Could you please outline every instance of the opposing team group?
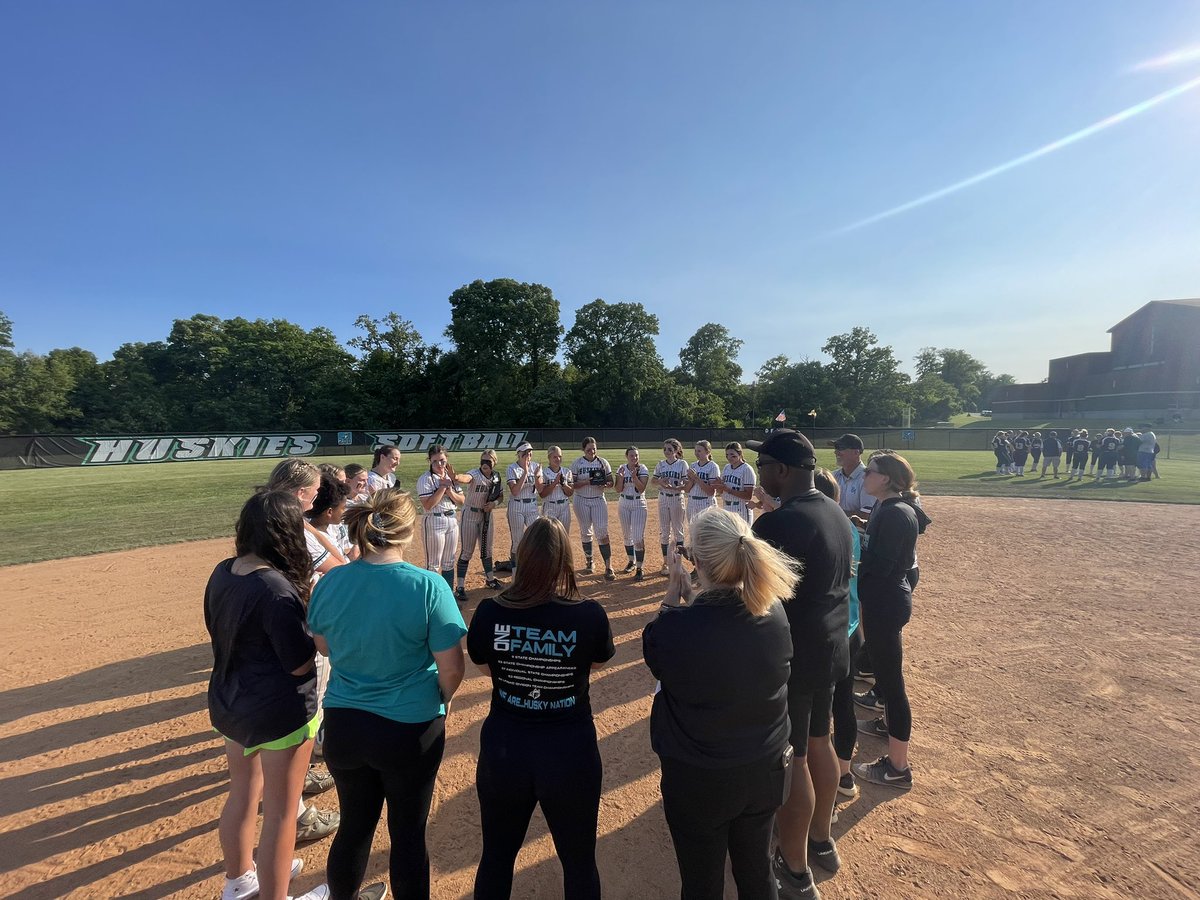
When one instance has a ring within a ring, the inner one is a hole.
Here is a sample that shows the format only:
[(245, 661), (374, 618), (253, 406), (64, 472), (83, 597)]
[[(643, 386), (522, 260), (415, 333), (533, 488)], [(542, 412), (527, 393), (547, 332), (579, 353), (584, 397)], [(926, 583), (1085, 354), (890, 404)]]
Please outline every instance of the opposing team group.
[(1160, 448), (1155, 433), (1147, 427), (1143, 432), (1137, 432), (1127, 426), (1121, 434), (1114, 427), (1090, 437), (1087, 429), (1073, 429), (1068, 437), (1060, 437), (1056, 430), (1049, 430), (1044, 438), (1040, 431), (1031, 432), (1024, 430), (998, 431), (990, 443), (996, 458), (996, 474), (1024, 477), (1027, 463), (1032, 459), (1031, 473), (1037, 473), (1041, 461), (1040, 478), (1052, 471), (1053, 478), (1058, 479), (1060, 466), (1065, 454), (1065, 466), (1069, 473), (1068, 482), (1094, 476), (1095, 480), (1149, 481), (1159, 476), (1156, 461)]

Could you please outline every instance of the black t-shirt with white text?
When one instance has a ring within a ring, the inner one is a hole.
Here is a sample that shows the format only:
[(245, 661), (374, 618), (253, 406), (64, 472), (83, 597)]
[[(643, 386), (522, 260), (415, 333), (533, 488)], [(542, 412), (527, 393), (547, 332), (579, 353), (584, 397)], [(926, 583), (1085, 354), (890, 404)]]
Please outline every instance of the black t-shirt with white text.
[(473, 616), (467, 633), (467, 650), (473, 662), (490, 667), (493, 683), (491, 712), (513, 716), (524, 721), (555, 722), (573, 721), (590, 717), (589, 678), (592, 664), (606, 662), (616, 653), (606, 611), (596, 601), (553, 601), (530, 607), (510, 607), (489, 598), (481, 602)]

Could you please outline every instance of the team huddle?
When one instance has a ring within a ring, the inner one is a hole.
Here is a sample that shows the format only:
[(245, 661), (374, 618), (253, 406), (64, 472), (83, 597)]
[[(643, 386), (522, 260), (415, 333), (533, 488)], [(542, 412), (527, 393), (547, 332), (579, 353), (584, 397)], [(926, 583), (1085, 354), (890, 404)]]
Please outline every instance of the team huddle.
[[(378, 447), (370, 470), (289, 459), (246, 501), (237, 523), (236, 556), (218, 563), (205, 591), (204, 614), (215, 657), (208, 692), (209, 720), (224, 739), (230, 786), (219, 830), (226, 865), (222, 900), (288, 900), (287, 885), (302, 869), (293, 844), (333, 835), (326, 863), (326, 881), (298, 900), (379, 900), (431, 896), (430, 861), (424, 833), (447, 740), (446, 720), (469, 657), (491, 681), (491, 704), (479, 732), (475, 779), (482, 844), (472, 895), (479, 900), (511, 898), (515, 866), (535, 808), (540, 806), (554, 840), (567, 900), (596, 900), (602, 895), (596, 852), (604, 763), (589, 698), (591, 675), (617, 653), (606, 609), (580, 591), (570, 531), (578, 520), (585, 574), (594, 574), (597, 548), (606, 580), (615, 581), (605, 489), (614, 489), (626, 562), (620, 573), (645, 581), (647, 490), (657, 488), (664, 581), (663, 606), (642, 632), (642, 660), (655, 680), (649, 749), (659, 758), (661, 800), (686, 898), (722, 897), (727, 857), (741, 898), (820, 900), (813, 865), (835, 874), (842, 864), (832, 832), (837, 796), (856, 797), (859, 780), (901, 791), (913, 786), (908, 754), (913, 721), (903, 675), (903, 639), (918, 578), (916, 541), (928, 524), (908, 461), (886, 449), (862, 461), (863, 441), (850, 433), (832, 442), (839, 466), (833, 474), (818, 467), (813, 445), (799, 432), (780, 429), (746, 447), (758, 455), (752, 467), (737, 442), (728, 444), (721, 469), (703, 440), (689, 463), (678, 440), (668, 439), (652, 471), (633, 446), (615, 471), (589, 437), (569, 467), (559, 447), (549, 447), (544, 466), (525, 442), (501, 475), (496, 453), (483, 451), (477, 468), (459, 475), (441, 445), (432, 446), (415, 491), (422, 512), (397, 482), (398, 448)], [(503, 499), (513, 545), (510, 585), (496, 580), (491, 516)], [(469, 560), (477, 549), (491, 590), (465, 621), (461, 605)], [(389, 838), (388, 881), (362, 885), (385, 803)], [(852, 763), (861, 736), (887, 742), (883, 756)], [(340, 811), (322, 811), (302, 799), (335, 787)], [(419, 528), (424, 536), (424, 566), (408, 564), (404, 554)], [(253, 837), (260, 803), (263, 823), (256, 856)], [(858, 721), (855, 705), (883, 715)], [(863, 694), (852, 693), (856, 679), (873, 685)]]
[(996, 458), (996, 474), (1023, 477), (1028, 463), (1032, 475), (1041, 464), (1040, 478), (1051, 472), (1055, 479), (1060, 478), (1060, 464), (1069, 474), (1067, 481), (1083, 480), (1085, 476), (1100, 480), (1148, 481), (1159, 476), (1156, 461), (1161, 448), (1154, 432), (1147, 426), (1141, 433), (1128, 426), (1120, 433), (1113, 427), (1089, 437), (1087, 429), (1076, 429), (1060, 437), (1057, 431), (1049, 430), (1044, 437), (1040, 431), (1031, 432), (1024, 430), (998, 431), (990, 443)]

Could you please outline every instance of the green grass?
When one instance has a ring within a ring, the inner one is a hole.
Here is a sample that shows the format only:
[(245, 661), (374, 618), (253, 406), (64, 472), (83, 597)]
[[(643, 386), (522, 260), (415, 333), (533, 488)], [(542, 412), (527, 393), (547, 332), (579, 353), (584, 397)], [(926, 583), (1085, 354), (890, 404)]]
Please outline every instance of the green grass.
[[(1092, 434), (1103, 432), (1109, 427), (1124, 428), (1126, 424), (1136, 428), (1144, 422), (1140, 421), (1130, 423), (1081, 419), (1048, 420), (1002, 421), (963, 414), (952, 417), (951, 423), (955, 428), (980, 429), (991, 432), (1001, 429), (1023, 429), (1031, 431), (1040, 430), (1043, 434), (1052, 429), (1058, 430), (1060, 435), (1076, 428), (1085, 428)], [(1154, 426), (1162, 451), (1160, 458), (1191, 460), (1200, 460), (1200, 433), (1173, 434), (1167, 426)]]
[[(231, 535), (238, 510), (255, 485), (264, 483), (275, 462), (267, 460), (229, 460), (88, 468), (0, 471), (0, 494), (6, 501), (0, 509), (0, 566), (151, 545)], [(1092, 480), (1067, 485), (1064, 480), (995, 476), (993, 454), (983, 451), (914, 451), (907, 455), (916, 470), (924, 494), (1160, 502), (1200, 504), (1200, 455), (1159, 460), (1162, 479), (1146, 484), (1105, 483), (1098, 485)], [(420, 454), (406, 454), (399, 469), (403, 485), (411, 490), (426, 464)], [(478, 463), (476, 453), (452, 453), (454, 466), (462, 473)], [(831, 450), (819, 450), (819, 463), (831, 469), (835, 464)], [(616, 466), (622, 459), (621, 449), (601, 451)], [(370, 463), (369, 458), (337, 457), (332, 461)], [(642, 460), (652, 467), (657, 457), (647, 451)], [(502, 468), (512, 461), (507, 453), (501, 461)]]

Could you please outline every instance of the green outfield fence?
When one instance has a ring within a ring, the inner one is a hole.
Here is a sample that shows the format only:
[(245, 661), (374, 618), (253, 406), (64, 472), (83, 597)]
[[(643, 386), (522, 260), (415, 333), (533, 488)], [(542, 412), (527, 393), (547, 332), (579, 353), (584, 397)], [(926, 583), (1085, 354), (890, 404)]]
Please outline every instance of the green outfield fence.
[[(668, 437), (678, 438), (688, 450), (699, 440), (708, 439), (718, 451), (731, 442), (764, 438), (764, 429), (630, 428), (556, 428), (448, 430), (394, 429), (329, 431), (275, 430), (236, 433), (116, 434), (33, 434), (0, 436), (0, 470), (144, 463), (189, 459), (285, 457), (291, 455), (315, 457), (363, 456), (370, 454), (381, 435), (401, 435), (412, 442), (412, 449), (422, 449), (433, 442), (449, 444), (451, 451), (495, 446), (503, 458), (521, 440), (527, 440), (539, 450), (558, 444), (569, 458), (585, 437), (595, 437), (602, 448), (657, 448)], [(849, 431), (860, 436), (867, 449), (989, 451), (993, 431), (982, 428), (829, 428), (800, 428), (819, 448), (828, 447), (832, 440)], [(1172, 441), (1180, 444), (1185, 456), (1193, 457), (1198, 431), (1156, 431), (1165, 458), (1171, 458)], [(226, 450), (218, 457), (212, 448), (217, 443)], [(1069, 434), (1070, 425), (1058, 425), (1057, 431)], [(99, 464), (97, 453), (108, 453)]]

